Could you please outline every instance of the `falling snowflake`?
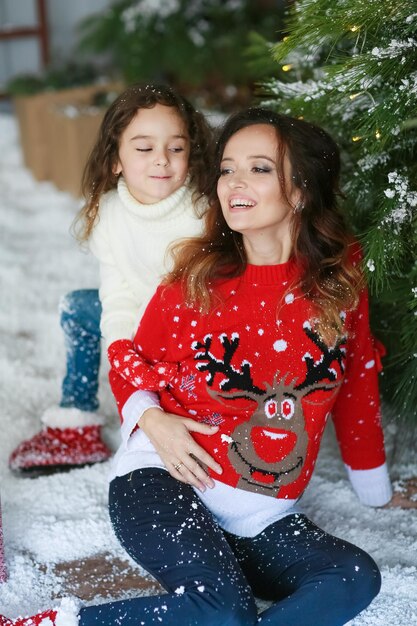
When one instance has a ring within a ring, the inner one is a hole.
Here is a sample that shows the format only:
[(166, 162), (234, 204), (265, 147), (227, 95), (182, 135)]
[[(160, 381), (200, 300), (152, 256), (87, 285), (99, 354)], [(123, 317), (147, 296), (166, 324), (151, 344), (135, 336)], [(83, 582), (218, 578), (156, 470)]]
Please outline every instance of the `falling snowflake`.
[(281, 352), (286, 350), (288, 345), (286, 341), (282, 339), (281, 339), (274, 342), (273, 347), (276, 352)]
[(366, 262), (367, 267), (370, 272), (374, 272), (375, 270), (375, 264), (373, 259), (368, 259), (367, 264)]

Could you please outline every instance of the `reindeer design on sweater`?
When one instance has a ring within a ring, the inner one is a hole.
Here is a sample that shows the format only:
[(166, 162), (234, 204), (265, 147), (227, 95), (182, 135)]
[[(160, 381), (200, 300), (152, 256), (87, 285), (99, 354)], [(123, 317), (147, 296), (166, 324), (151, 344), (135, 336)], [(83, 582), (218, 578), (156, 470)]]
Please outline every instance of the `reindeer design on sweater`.
[[(211, 351), (213, 336), (208, 334), (202, 342), (194, 342), (193, 349), (197, 350), (195, 357), (198, 371), (207, 371), (207, 388), (210, 395), (220, 402), (226, 399), (244, 398), (257, 402), (256, 408), (248, 420), (238, 424), (231, 434), (228, 451), (229, 461), (240, 476), (237, 487), (271, 496), (277, 496), (280, 488), (294, 482), (301, 474), (307, 453), (308, 441), (302, 402), (322, 404), (329, 401), (332, 396), (320, 401), (305, 398), (318, 391), (333, 391), (341, 384), (332, 365), (336, 360), (343, 375), (345, 350), (342, 346), (346, 338), (340, 338), (333, 347), (327, 346), (309, 324), (305, 323), (303, 329), (306, 335), (322, 352), (321, 358), (316, 360), (308, 353), (302, 357), (307, 368), (303, 382), (287, 373), (276, 372), (272, 384), (264, 382), (265, 388), (258, 387), (252, 379), (251, 364), (247, 361), (242, 361), (238, 370), (232, 364), (232, 360), (239, 346), (240, 336), (235, 332), (230, 338), (224, 334), (219, 337), (224, 353), (222, 360), (217, 359)], [(210, 390), (216, 374), (222, 374), (226, 377), (220, 383), (221, 393)]]

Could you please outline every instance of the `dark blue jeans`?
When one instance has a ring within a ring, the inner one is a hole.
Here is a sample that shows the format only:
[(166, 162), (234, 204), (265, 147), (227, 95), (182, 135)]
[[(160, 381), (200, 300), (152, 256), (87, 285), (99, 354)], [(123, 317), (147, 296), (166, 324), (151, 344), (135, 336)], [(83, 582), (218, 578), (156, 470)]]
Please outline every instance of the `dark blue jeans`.
[[(178, 482), (163, 470), (148, 468), (113, 480), (110, 486), (109, 503), (110, 516), (116, 535), (130, 556), (154, 576), (167, 591), (164, 595), (134, 598), (81, 609), (79, 626), (137, 626), (141, 625), (188, 626), (252, 626), (256, 624), (283, 626), (342, 626), (366, 607), (378, 593), (380, 586), (380, 574), (374, 561), (362, 550), (321, 530), (303, 515), (291, 515), (271, 525), (256, 537), (244, 538), (224, 533), (190, 486)], [(270, 600), (274, 604), (257, 617), (254, 595)]]
[(60, 302), (61, 326), (64, 332), (66, 352), (66, 372), (62, 386), (61, 407), (74, 407), (86, 411), (96, 411), (99, 403), (97, 398), (101, 348), (100, 341), (101, 337), (100, 332), (101, 305), (97, 289), (84, 289), (71, 292), (62, 298)]

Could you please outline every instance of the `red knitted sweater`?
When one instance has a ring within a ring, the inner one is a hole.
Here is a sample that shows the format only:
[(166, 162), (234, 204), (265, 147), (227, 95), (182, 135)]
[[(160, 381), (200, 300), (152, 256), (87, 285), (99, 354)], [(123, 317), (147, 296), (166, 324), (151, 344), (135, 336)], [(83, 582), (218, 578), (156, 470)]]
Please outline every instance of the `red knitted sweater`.
[(215, 287), (220, 299), (208, 315), (184, 304), (182, 290), (179, 284), (158, 288), (141, 321), (133, 343), (123, 340), (115, 342), (109, 349), (111, 385), (120, 410), (136, 388), (159, 391), (162, 409), (219, 426), (218, 433), (209, 437), (194, 433), (195, 439), (223, 466), (223, 474), (214, 478), (235, 487), (281, 498), (298, 499), (312, 475), (327, 417), (332, 414), (343, 461), (353, 469), (369, 469), (380, 466), (385, 460), (383, 436), (381, 426), (377, 375), (379, 360), (369, 328), (367, 292), (363, 291), (357, 309), (344, 314), (346, 335), (333, 345), (326, 345), (314, 329), (312, 306), (295, 286), (300, 273), (294, 261), (274, 266), (248, 266), (243, 276), (221, 282)]

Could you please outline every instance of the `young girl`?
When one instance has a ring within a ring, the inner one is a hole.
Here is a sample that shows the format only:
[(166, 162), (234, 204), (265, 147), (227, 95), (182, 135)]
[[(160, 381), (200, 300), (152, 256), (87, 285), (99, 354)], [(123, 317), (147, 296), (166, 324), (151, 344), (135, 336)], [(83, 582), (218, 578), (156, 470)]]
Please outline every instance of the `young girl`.
[[(262, 109), (250, 109), (230, 117), (217, 143), (217, 195), (212, 192), (203, 235), (178, 246), (174, 268), (148, 305), (134, 340), (135, 352), (122, 340), (110, 345), (112, 387), (121, 411), (124, 442), (115, 460), (109, 505), (114, 530), (128, 553), (164, 585), (167, 595), (135, 598), (73, 610), (73, 623), (67, 606), (23, 620), (3, 622), (8, 626), (27, 626), (30, 619), (49, 618), (54, 625), (78, 623), (82, 626), (151, 625), (228, 625), (342, 626), (366, 607), (380, 590), (380, 575), (376, 564), (363, 550), (320, 529), (297, 509), (297, 501), (311, 478), (327, 416), (332, 414), (342, 455), (355, 491), (364, 505), (381, 506), (391, 498), (390, 482), (387, 474), (379, 410), (376, 356), (369, 328), (367, 296), (360, 267), (360, 256), (337, 208), (339, 152), (328, 134), (307, 122)], [(205, 424), (216, 424), (219, 430), (210, 436), (194, 435), (224, 467), (221, 477), (209, 469), (216, 486), (202, 492), (174, 479), (166, 469), (187, 477), (194, 461), (187, 452), (164, 465), (150, 441), (157, 431), (158, 413), (144, 413), (137, 429), (136, 388), (159, 390), (162, 408)], [(273, 602), (257, 617), (254, 595)]]
[[(167, 246), (178, 238), (199, 233), (201, 229), (200, 215), (204, 206), (195, 207), (205, 183), (211, 143), (209, 128), (203, 116), (168, 86), (135, 85), (130, 87), (115, 100), (106, 113), (84, 174), (83, 189), (87, 201), (78, 218), (81, 241), (90, 241), (90, 248), (100, 262), (101, 285), (99, 299), (97, 290), (80, 290), (68, 294), (61, 303), (61, 323), (65, 334), (67, 354), (67, 371), (63, 384), (61, 406), (47, 410), (43, 417), (44, 429), (32, 438), (20, 444), (10, 457), (10, 468), (31, 475), (62, 470), (108, 459), (110, 451), (102, 440), (100, 431), (103, 419), (96, 413), (101, 334), (108, 344), (122, 338), (131, 339), (145, 305), (166, 270), (164, 257)], [(143, 407), (158, 404), (152, 396), (142, 396)]]

